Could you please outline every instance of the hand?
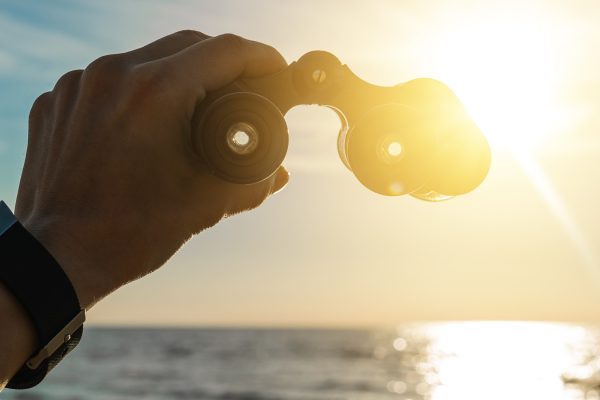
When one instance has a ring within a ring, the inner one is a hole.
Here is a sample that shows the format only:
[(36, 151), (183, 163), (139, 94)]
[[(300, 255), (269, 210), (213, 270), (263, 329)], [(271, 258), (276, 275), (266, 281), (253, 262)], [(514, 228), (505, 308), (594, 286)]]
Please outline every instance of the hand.
[(29, 124), (29, 142), (15, 210), (17, 217), (51, 252), (68, 274), (75, 287), (82, 306), (88, 308), (115, 289), (160, 267), (193, 235), (215, 224), (224, 217), (257, 207), (271, 194), (279, 190), (287, 183), (289, 173), (282, 167), (270, 178), (254, 185), (238, 185), (225, 182), (211, 175), (192, 148), (190, 123), (196, 104), (210, 91), (226, 85), (238, 78), (271, 74), (286, 66), (286, 62), (278, 52), (269, 46), (228, 34), (212, 38), (194, 31), (183, 31), (163, 38), (142, 48), (126, 53), (101, 57), (83, 70), (72, 71), (60, 78), (53, 91), (40, 96), (32, 107)]

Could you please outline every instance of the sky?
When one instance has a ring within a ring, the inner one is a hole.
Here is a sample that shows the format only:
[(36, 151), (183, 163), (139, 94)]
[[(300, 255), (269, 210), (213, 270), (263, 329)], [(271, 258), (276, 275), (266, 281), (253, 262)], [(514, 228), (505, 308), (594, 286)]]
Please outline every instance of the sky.
[(293, 108), (286, 117), (290, 132), (290, 148), (284, 163), (291, 173), (289, 186), (254, 211), (225, 220), (191, 240), (161, 270), (118, 291), (89, 311), (88, 318), (94, 324), (265, 326), (377, 326), (417, 320), (466, 320), (475, 319), (600, 321), (600, 115), (600, 7), (596, 1), (553, 2), (473, 1), (280, 1), (276, 0), (200, 2), (196, 1), (0, 1), (0, 197), (13, 207), (26, 146), (27, 116), (33, 100), (68, 70), (82, 68), (103, 54), (127, 51), (181, 29), (194, 29), (213, 35), (230, 32), (274, 45), (290, 63), (309, 50), (322, 49), (334, 53), (358, 75), (371, 83), (390, 86), (425, 75), (446, 82), (459, 96), (492, 145), (493, 161), (488, 178), (472, 193), (441, 203), (428, 203), (409, 197), (384, 197), (366, 190), (338, 159), (336, 145), (339, 121), (332, 111), (314, 106)]

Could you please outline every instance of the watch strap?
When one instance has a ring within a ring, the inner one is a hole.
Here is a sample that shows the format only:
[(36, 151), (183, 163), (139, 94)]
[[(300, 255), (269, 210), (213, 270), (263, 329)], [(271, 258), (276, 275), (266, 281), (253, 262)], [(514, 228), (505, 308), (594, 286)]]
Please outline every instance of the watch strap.
[(35, 353), (9, 382), (7, 388), (28, 388), (37, 385), (53, 367), (70, 351), (76, 346), (81, 337), (85, 313), (81, 308), (75, 291), (68, 277), (58, 263), (39, 241), (22, 226), (4, 202), (0, 202), (0, 258), (2, 262), (0, 266), (0, 280), (23, 306), (30, 318), (37, 335), (39, 346)]

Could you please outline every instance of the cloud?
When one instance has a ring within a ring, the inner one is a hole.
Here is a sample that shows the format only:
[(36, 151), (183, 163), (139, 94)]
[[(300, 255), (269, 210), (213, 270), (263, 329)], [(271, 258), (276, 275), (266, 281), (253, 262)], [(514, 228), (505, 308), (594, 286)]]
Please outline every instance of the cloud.
[(17, 61), (15, 57), (11, 54), (3, 50), (0, 50), (0, 74), (2, 74), (6, 71), (10, 72), (14, 70), (17, 64)]
[(66, 31), (61, 31), (60, 27), (44, 26), (39, 26), (32, 22), (16, 18), (4, 11), (0, 11), (0, 63), (0, 79), (40, 80), (55, 79), (67, 69), (72, 69), (81, 66), (81, 62), (88, 62), (102, 53), (98, 46), (92, 42), (83, 39)]

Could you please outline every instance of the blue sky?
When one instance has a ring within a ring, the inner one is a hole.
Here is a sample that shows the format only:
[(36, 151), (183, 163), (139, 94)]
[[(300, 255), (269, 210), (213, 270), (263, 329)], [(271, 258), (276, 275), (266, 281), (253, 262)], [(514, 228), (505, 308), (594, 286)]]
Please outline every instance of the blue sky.
[[(0, 6), (0, 106), (0, 167), (2, 171), (0, 175), (0, 195), (11, 203), (14, 199), (25, 151), (27, 134), (27, 119), (30, 106), (36, 97), (43, 92), (51, 90), (55, 81), (63, 73), (87, 63), (93, 55), (110, 48), (107, 41), (93, 35), (89, 30), (85, 29), (86, 21), (76, 16), (88, 14), (90, 8), (77, 2), (57, 1), (49, 8), (39, 6), (40, 2), (13, 2), (1, 1)], [(67, 12), (55, 10), (71, 10)]]
[[(510, 87), (514, 77), (503, 79), (503, 70), (482, 73), (487, 57), (510, 57), (513, 43), (481, 56), (476, 43), (460, 52), (448, 54), (445, 40), (466, 28), (466, 42), (477, 36), (468, 27), (486, 25), (504, 15), (499, 40), (503, 43), (514, 19), (540, 30), (549, 25), (560, 39), (560, 65), (570, 68), (569, 79), (556, 93), (556, 109), (541, 110), (548, 116), (568, 110), (571, 116), (561, 133), (550, 137), (532, 151), (559, 197), (558, 209), (507, 149), (497, 146), (489, 179), (471, 195), (434, 205), (407, 198), (383, 198), (364, 189), (338, 159), (334, 142), (339, 124), (332, 112), (314, 107), (295, 108), (287, 116), (292, 141), (285, 163), (291, 172), (290, 186), (255, 211), (229, 219), (192, 240), (162, 270), (121, 290), (91, 311), (90, 320), (96, 323), (293, 325), (344, 325), (389, 324), (410, 319), (593, 319), (600, 314), (600, 292), (590, 277), (600, 251), (600, 217), (596, 207), (599, 186), (600, 124), (597, 116), (600, 61), (595, 57), (600, 41), (596, 24), (600, 15), (594, 1), (578, 1), (563, 6), (546, 2), (521, 2), (391, 1), (230, 1), (208, 2), (190, 1), (0, 1), (0, 197), (13, 205), (26, 146), (27, 116), (31, 103), (66, 71), (84, 67), (96, 57), (133, 48), (180, 29), (196, 29), (212, 34), (232, 32), (275, 45), (290, 62), (309, 50), (330, 50), (362, 77), (374, 83), (390, 85), (423, 75), (447, 80), (475, 111), (487, 105), (481, 124), (497, 128), (488, 122), (510, 121), (509, 103), (498, 105), (495, 91), (513, 90), (515, 102), (526, 94), (527, 85)], [(507, 65), (531, 73), (526, 64), (536, 62), (524, 52)], [(532, 81), (546, 69), (540, 68), (523, 82)], [(568, 210), (566, 222), (559, 209)], [(480, 96), (489, 84), (488, 96)], [(494, 132), (497, 137), (512, 133)]]

